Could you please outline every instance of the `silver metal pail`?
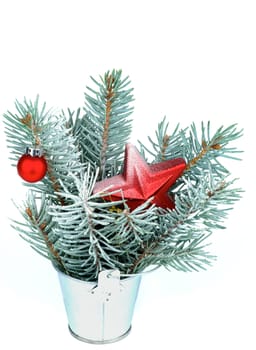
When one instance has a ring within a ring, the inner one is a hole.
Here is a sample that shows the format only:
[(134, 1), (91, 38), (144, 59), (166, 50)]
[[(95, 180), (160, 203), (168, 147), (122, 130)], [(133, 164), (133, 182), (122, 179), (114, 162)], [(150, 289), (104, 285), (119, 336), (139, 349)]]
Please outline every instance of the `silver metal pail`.
[(137, 275), (120, 280), (120, 272), (117, 270), (106, 270), (99, 273), (98, 283), (82, 281), (68, 276), (58, 270), (58, 275), (61, 287), (69, 325), (69, 329), (72, 335), (80, 340), (91, 343), (97, 343), (101, 344), (114, 342), (120, 340), (129, 334), (135, 304), (141, 279), (141, 275)]

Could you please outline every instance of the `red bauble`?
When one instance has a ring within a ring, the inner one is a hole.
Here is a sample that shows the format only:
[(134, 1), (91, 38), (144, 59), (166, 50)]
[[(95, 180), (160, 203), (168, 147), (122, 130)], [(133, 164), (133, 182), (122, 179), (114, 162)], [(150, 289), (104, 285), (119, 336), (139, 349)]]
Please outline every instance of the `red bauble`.
[(114, 176), (97, 182), (94, 188), (94, 193), (117, 191), (107, 198), (113, 201), (125, 198), (128, 206), (132, 210), (139, 206), (150, 198), (153, 197), (151, 202), (160, 207), (173, 209), (175, 207), (174, 200), (167, 194), (170, 188), (182, 174), (186, 166), (184, 159), (180, 158), (169, 160), (154, 164), (147, 164), (140, 154), (136, 147), (131, 144), (127, 144), (125, 151), (124, 170), (123, 174)]
[(33, 156), (29, 154), (23, 154), (19, 160), (17, 165), (17, 169), (18, 173), (22, 179), (28, 182), (33, 183), (42, 180), (45, 175), (46, 175), (47, 169), (47, 163), (44, 157), (42, 156)]

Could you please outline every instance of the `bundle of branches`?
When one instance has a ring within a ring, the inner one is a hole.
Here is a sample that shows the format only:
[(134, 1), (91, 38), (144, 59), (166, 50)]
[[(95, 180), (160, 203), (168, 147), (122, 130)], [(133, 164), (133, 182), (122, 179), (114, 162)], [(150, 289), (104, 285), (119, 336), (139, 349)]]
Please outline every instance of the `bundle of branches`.
[(241, 189), (234, 187), (234, 182), (225, 166), (221, 162), (222, 158), (239, 159), (235, 157), (239, 151), (234, 147), (230, 147), (230, 143), (238, 139), (242, 134), (235, 124), (227, 127), (222, 126), (212, 133), (210, 123), (193, 124), (185, 129), (177, 125), (171, 132), (165, 118), (158, 124), (155, 134), (149, 138), (147, 146), (139, 142), (140, 152), (147, 162), (153, 163), (178, 157), (182, 157), (186, 162), (186, 168), (182, 175), (168, 191), (175, 197), (175, 209), (164, 209), (146, 202), (131, 211), (124, 198), (117, 202), (105, 200), (102, 194), (93, 192), (95, 182), (123, 172), (124, 149), (132, 131), (131, 120), (133, 96), (128, 77), (122, 78), (122, 71), (109, 71), (98, 80), (92, 79), (94, 87), (87, 87), (85, 95), (85, 105), (83, 109), (62, 111), (59, 116), (39, 103), (39, 97), (33, 102), (26, 99), (22, 102), (16, 101), (16, 111), (4, 114), (7, 140), (11, 155), (12, 164), (16, 166), (17, 161), (28, 144), (40, 147), (47, 162), (47, 175), (38, 183), (24, 183), (29, 187), (26, 198), (23, 203), (17, 206), (23, 218), (19, 220), (13, 220), (13, 226), (20, 234), (37, 252), (50, 259), (56, 268), (71, 276), (82, 280), (95, 281), (100, 271), (106, 269), (119, 269), (122, 275), (139, 273), (151, 266), (162, 266), (183, 271), (199, 270), (210, 265), (215, 257), (208, 252), (209, 237), (216, 228), (224, 228), (223, 221), (234, 204), (241, 197)]

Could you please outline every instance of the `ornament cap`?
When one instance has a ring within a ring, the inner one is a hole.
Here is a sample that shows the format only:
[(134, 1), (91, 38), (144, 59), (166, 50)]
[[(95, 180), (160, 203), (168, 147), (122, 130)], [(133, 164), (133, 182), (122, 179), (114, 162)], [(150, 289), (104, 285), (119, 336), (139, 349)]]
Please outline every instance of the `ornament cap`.
[(33, 157), (41, 157), (43, 153), (42, 151), (43, 150), (39, 148), (35, 148), (27, 146), (25, 152), (26, 155), (29, 155)]

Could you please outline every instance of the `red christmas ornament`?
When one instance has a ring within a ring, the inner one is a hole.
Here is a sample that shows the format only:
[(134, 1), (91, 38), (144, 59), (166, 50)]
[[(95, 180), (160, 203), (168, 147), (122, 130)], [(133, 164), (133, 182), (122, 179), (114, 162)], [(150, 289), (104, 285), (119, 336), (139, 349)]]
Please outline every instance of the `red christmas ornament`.
[(27, 147), (26, 152), (19, 160), (17, 165), (17, 169), (18, 173), (22, 179), (28, 182), (33, 183), (42, 180), (45, 175), (46, 175), (47, 169), (47, 163), (45, 159), (41, 154), (41, 150), (37, 149), (34, 149)]
[(125, 198), (128, 206), (132, 210), (143, 203), (151, 197), (153, 197), (151, 203), (163, 208), (168, 208), (172, 209), (175, 207), (174, 200), (168, 195), (168, 191), (172, 185), (176, 182), (177, 178), (181, 176), (186, 166), (185, 161), (181, 158), (164, 161), (156, 164), (147, 164), (133, 144), (127, 144), (125, 149), (124, 170), (123, 174), (102, 180), (96, 183), (93, 192), (97, 193), (101, 192), (105, 193), (115, 191), (108, 199), (113, 201)]

